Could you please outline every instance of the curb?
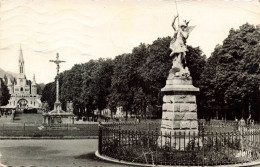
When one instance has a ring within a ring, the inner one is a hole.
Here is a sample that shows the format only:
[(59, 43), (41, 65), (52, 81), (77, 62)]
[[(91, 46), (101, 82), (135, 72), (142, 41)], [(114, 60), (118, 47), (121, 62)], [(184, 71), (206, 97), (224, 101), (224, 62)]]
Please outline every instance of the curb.
[(45, 139), (54, 140), (56, 139), (61, 140), (76, 139), (98, 139), (98, 136), (74, 136), (76, 137), (72, 136), (64, 136), (48, 137), (20, 137), (10, 136), (6, 137), (0, 136), (0, 140), (32, 140), (30, 139), (36, 140), (40, 140)]
[[(148, 164), (134, 163), (121, 160), (123, 161), (121, 161), (117, 159), (112, 158), (105, 156), (100, 155), (98, 151), (98, 149), (95, 153), (95, 156), (103, 160), (116, 163), (135, 166), (139, 166), (156, 167), (154, 166), (159, 167), (203, 167), (201, 166), (174, 166), (162, 165), (158, 165)], [(255, 161), (247, 163), (239, 164), (223, 165), (217, 165), (214, 167), (242, 167), (259, 166), (260, 164), (260, 160), (256, 160), (258, 161)], [(213, 167), (211, 166), (202, 166), (205, 167)]]

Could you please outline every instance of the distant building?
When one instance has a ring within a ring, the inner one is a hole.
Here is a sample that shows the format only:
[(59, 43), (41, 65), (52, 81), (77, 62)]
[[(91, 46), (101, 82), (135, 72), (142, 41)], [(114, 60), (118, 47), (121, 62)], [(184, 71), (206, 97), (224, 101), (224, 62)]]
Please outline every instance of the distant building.
[(37, 89), (36, 84), (35, 75), (33, 76), (33, 80), (31, 83), (26, 79), (24, 62), (22, 49), (20, 47), (20, 53), (18, 63), (19, 74), (15, 81), (14, 79), (12, 82), (9, 76), (8, 79), (7, 86), (11, 95), (9, 102), (6, 106), (1, 106), (1, 108), (14, 108), (25, 109), (40, 108), (41, 104), (40, 95), (37, 94)]
[[(111, 117), (111, 116), (115, 118), (120, 118), (124, 117), (124, 113), (126, 112), (123, 112), (123, 107), (120, 106), (115, 109), (117, 109), (115, 114), (112, 114), (110, 109), (106, 108), (106, 109), (101, 110), (101, 115), (107, 117)], [(99, 115), (99, 110), (95, 109), (97, 110), (94, 110), (94, 115)]]
[(123, 108), (124, 107), (120, 106), (116, 108), (116, 113), (114, 114), (114, 118), (123, 118), (125, 115), (125, 111), (124, 113)]
[[(113, 118), (122, 118), (126, 117), (126, 112), (124, 111), (122, 106), (117, 106), (116, 108), (116, 112), (114, 113), (112, 113), (110, 109), (107, 108), (102, 110), (101, 111), (101, 115), (106, 117)], [(133, 118), (137, 116), (138, 115), (132, 114), (129, 112), (127, 116), (129, 118), (133, 117), (131, 118)], [(98, 112), (100, 112), (97, 108), (95, 111), (94, 109), (94, 115), (99, 115), (100, 113)]]
[(111, 117), (111, 110), (109, 109), (105, 109), (101, 111), (101, 115), (107, 117)]

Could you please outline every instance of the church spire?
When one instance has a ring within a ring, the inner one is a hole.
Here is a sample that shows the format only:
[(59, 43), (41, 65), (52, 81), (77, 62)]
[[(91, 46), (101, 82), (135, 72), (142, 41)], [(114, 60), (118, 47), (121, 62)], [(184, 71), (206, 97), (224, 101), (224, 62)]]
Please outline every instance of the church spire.
[(19, 71), (18, 69), (19, 73), (19, 78), (25, 78), (24, 63), (23, 54), (21, 44), (20, 45), (20, 52), (18, 65)]
[(8, 81), (7, 85), (12, 85), (11, 79), (9, 75), (8, 77)]
[(20, 45), (20, 52), (19, 59), (19, 63), (24, 63), (23, 56), (23, 54), (21, 44)]
[(36, 85), (35, 75), (34, 73), (33, 78), (32, 85)]

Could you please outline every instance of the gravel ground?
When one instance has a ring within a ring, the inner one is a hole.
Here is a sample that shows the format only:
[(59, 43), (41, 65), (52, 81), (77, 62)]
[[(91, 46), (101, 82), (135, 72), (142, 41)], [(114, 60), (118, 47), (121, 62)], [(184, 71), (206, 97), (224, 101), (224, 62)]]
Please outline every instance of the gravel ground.
[(13, 166), (33, 166), (38, 167), (42, 166), (49, 167), (65, 167), (69, 166), (72, 167), (76, 166), (87, 167), (122, 167), (127, 165), (116, 164), (100, 160), (93, 155), (98, 148), (98, 139), (86, 139), (84, 140), (0, 140), (0, 165)]

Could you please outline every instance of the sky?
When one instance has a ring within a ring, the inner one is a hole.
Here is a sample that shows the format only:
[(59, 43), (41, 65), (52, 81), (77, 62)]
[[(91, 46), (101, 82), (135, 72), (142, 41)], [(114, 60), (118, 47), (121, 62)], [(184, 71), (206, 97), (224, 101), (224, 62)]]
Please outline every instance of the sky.
[(189, 25), (195, 25), (196, 27), (191, 33), (186, 43), (195, 47), (199, 46), (207, 57), (209, 57), (217, 44), (221, 44), (228, 34), (231, 28), (238, 29), (242, 24), (248, 23), (256, 25), (260, 24), (260, 1), (256, 0), (146, 0), (0, 0), (0, 66), (3, 70), (18, 73), (18, 63), (20, 44), (22, 48), (25, 64), (25, 71), (27, 78), (32, 80), (34, 73), (36, 78), (36, 83), (46, 83), (54, 81), (56, 73), (56, 68), (55, 64), (48, 61), (56, 58), (56, 53), (59, 53), (60, 59), (66, 61), (60, 65), (60, 71), (69, 70), (75, 64), (85, 63), (91, 59), (106, 58), (113, 58), (118, 55), (125, 53), (130, 53), (133, 48), (141, 43), (150, 44), (159, 37), (172, 36), (174, 32), (171, 26), (172, 21), (178, 10), (181, 23), (183, 19), (191, 20)]

